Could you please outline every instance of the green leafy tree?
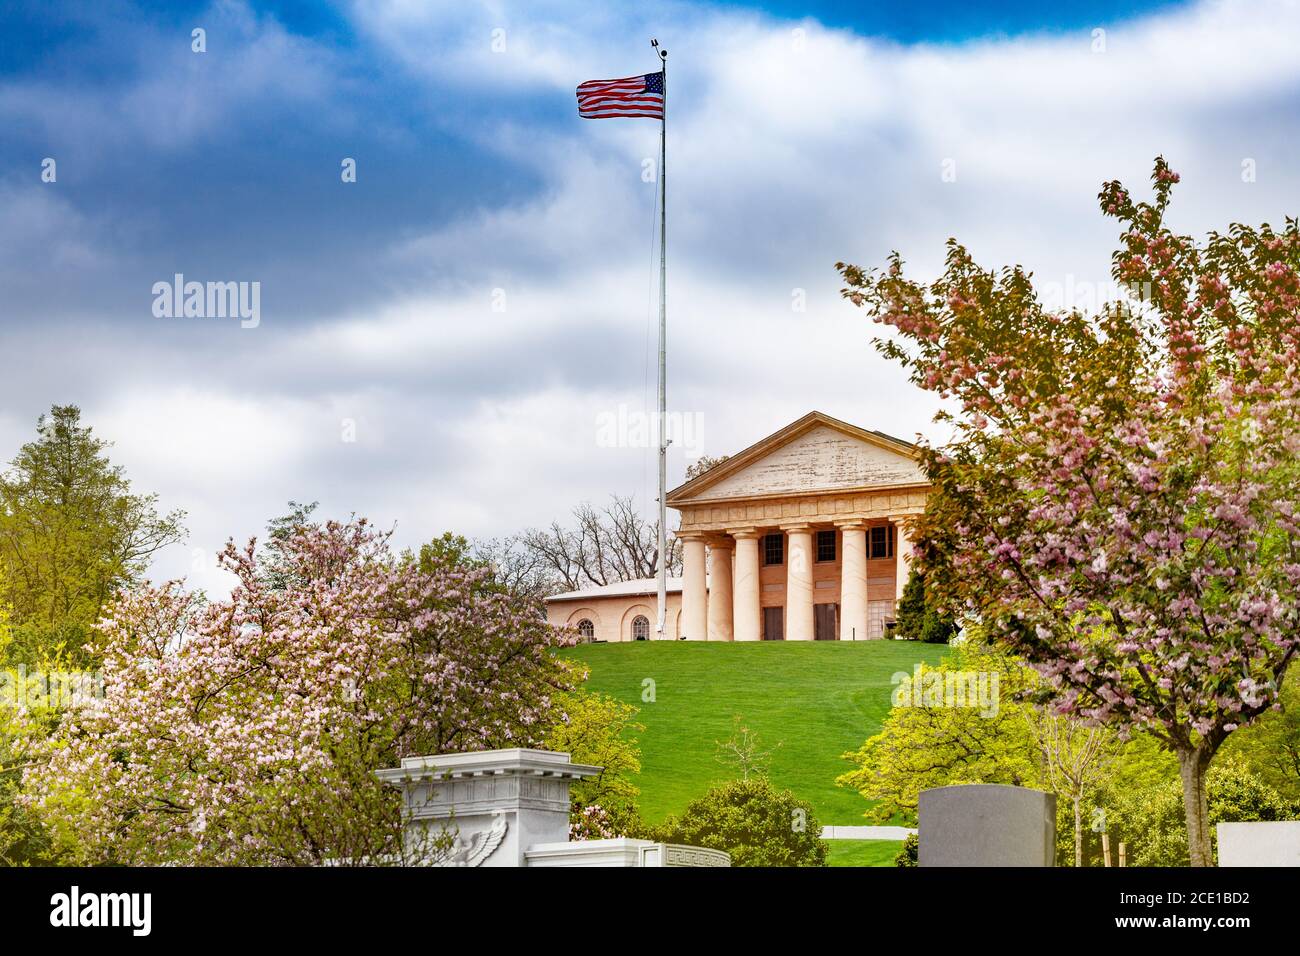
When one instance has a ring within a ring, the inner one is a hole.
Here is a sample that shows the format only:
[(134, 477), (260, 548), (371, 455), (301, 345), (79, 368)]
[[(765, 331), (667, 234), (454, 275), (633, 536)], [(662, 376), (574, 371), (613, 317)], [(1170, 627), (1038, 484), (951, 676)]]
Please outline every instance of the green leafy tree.
[(19, 800), (23, 772), (32, 760), (33, 750), (38, 752), (40, 731), (48, 728), (49, 719), (41, 714), (18, 715), (14, 709), (0, 703), (0, 866), (49, 865), (60, 862), (60, 855), (49, 833), (37, 816)]
[[(1167, 785), (1180, 777), (1177, 758), (1157, 740), (1148, 734), (1136, 733), (1129, 740), (1118, 744), (1118, 749), (1106, 764), (1106, 771), (1096, 788), (1085, 792), (1081, 800), (1081, 815), (1084, 821), (1083, 844), (1084, 865), (1100, 865), (1103, 858), (1101, 842), (1104, 835), (1109, 835), (1113, 853), (1123, 836), (1109, 821), (1116, 807), (1135, 793)], [(1057, 865), (1073, 865), (1078, 844), (1074, 838), (1072, 805), (1062, 798), (1058, 803), (1058, 844)]]
[(558, 718), (545, 730), (544, 745), (547, 749), (569, 753), (575, 763), (599, 766), (603, 769), (597, 776), (576, 782), (570, 787), (571, 815), (575, 821), (596, 813), (593, 808), (599, 808), (601, 822), (616, 836), (639, 836), (643, 829), (637, 805), (639, 790), (634, 781), (641, 768), (640, 753), (635, 736), (645, 728), (635, 721), (637, 709), (612, 697), (579, 689), (555, 694), (553, 707)]
[[(23, 772), (39, 760), (47, 739), (54, 731), (61, 716), (60, 703), (43, 694), (37, 703), (25, 692), (33, 679), (24, 665), (8, 664), (13, 638), (8, 622), (8, 609), (0, 604), (0, 866), (54, 865), (63, 861), (67, 847), (60, 847), (39, 818), (21, 800)], [(68, 661), (62, 651), (46, 649), (33, 669), (46, 674), (68, 670)]]
[[(1154, 786), (1117, 795), (1114, 805), (1108, 810), (1108, 828), (1115, 840), (1128, 843), (1130, 866), (1187, 866), (1190, 861), (1184, 818), (1183, 794), (1178, 778)], [(1210, 771), (1207, 778), (1208, 818), (1212, 835), (1218, 823), (1289, 820), (1300, 818), (1300, 804), (1284, 797), (1262, 780), (1239, 756), (1226, 755)], [(1217, 854), (1217, 844), (1211, 849)]]
[(110, 445), (81, 423), (80, 411), (75, 405), (55, 406), (38, 420), (38, 438), (24, 445), (0, 480), (0, 562), (6, 571), (1, 599), (11, 607), (14, 631), (11, 659), (33, 664), (41, 655), (41, 647), (63, 647), (79, 663), (91, 662), (96, 654), (85, 644), (104, 607), (126, 588), (141, 580), (151, 557), (162, 548), (184, 539), (182, 511), (159, 515), (156, 495), (135, 495), (120, 466), (112, 465), (106, 453)]
[(905, 585), (897, 609), (895, 636), (928, 643), (945, 644), (950, 642), (957, 632), (956, 620), (949, 614), (944, 613), (929, 597), (923, 574), (914, 568)]
[(737, 780), (719, 785), (688, 805), (681, 815), (670, 818), (654, 832), (655, 839), (665, 842), (712, 848), (729, 852), (733, 866), (744, 867), (756, 866), (785, 867), (826, 865), (828, 846), (820, 837), (821, 828), (814, 817), (812, 805), (787, 790), (777, 791), (766, 777), (755, 776), (745, 780)]
[[(872, 803), (865, 815), (874, 822), (916, 825), (919, 794), (923, 789), (969, 783), (1008, 784), (1052, 791), (1058, 798), (1058, 860), (1061, 865), (1082, 865), (1099, 850), (1099, 822), (1117, 794), (1160, 784), (1177, 777), (1177, 762), (1148, 736), (1139, 734), (1124, 743), (1108, 728), (1086, 725), (1035, 702), (1039, 679), (1021, 660), (984, 642), (981, 630), (974, 628), (939, 667), (923, 667), (895, 691), (896, 703), (878, 734), (856, 751), (845, 755), (857, 768), (839, 777), (840, 784), (857, 790)], [(946, 687), (958, 675), (998, 674), (997, 712), (977, 706), (952, 706), (947, 697), (931, 698), (930, 687)], [(922, 689), (913, 695), (913, 683)]]
[[(894, 705), (878, 734), (867, 740), (860, 749), (843, 755), (857, 767), (839, 777), (837, 783), (856, 790), (873, 803), (865, 815), (878, 824), (898, 820), (914, 826), (920, 790), (960, 783), (997, 783), (1024, 786), (1039, 786), (1042, 776), (1028, 716), (1032, 706), (1017, 699), (1017, 692), (1030, 684), (1031, 676), (1017, 660), (973, 639), (954, 648), (954, 652), (937, 667), (924, 666), (896, 685)], [(935, 700), (924, 691), (930, 687), (946, 687), (950, 681), (967, 674), (985, 674), (985, 687), (992, 688), (992, 675), (997, 675), (997, 700), (993, 714), (978, 706), (950, 707), (945, 699)]]
[(437, 570), (455, 567), (474, 568), (484, 568), (486, 564), (475, 557), (469, 538), (450, 532), (444, 532), (441, 536), (421, 545), (416, 557), (420, 570), (427, 573)]
[(1262, 716), (1257, 723), (1234, 734), (1225, 746), (1225, 754), (1236, 754), (1247, 762), (1263, 781), (1290, 799), (1300, 799), (1300, 672), (1294, 671), (1289, 672), (1282, 686), (1277, 709)]
[(498, 539), (473, 540), (451, 532), (446, 533), (421, 546), (414, 558), (425, 573), (434, 569), (455, 566), (476, 568), (486, 572), (485, 585), (531, 605), (539, 618), (545, 620), (546, 614), (540, 599), (561, 589), (544, 559), (524, 544), (523, 537), (516, 535)]
[(318, 502), (304, 503), (289, 501), (289, 512), (268, 522), (266, 535), (259, 558), (263, 580), (270, 589), (283, 590), (302, 583), (293, 577), (293, 559), (290, 551), (292, 539), (306, 528), (318, 526), (311, 518), (318, 507)]

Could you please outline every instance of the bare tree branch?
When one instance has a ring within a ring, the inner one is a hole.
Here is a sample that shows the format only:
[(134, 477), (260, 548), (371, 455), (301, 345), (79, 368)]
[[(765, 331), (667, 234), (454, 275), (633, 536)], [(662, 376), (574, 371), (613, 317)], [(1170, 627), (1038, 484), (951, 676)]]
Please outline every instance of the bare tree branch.
[[(573, 525), (566, 527), (554, 522), (548, 529), (531, 529), (517, 538), (519, 547), (528, 552), (530, 561), (553, 578), (555, 585), (570, 590), (654, 577), (658, 571), (657, 537), (659, 525), (643, 518), (632, 497), (613, 496), (607, 506), (599, 509), (587, 502), (575, 507), (572, 513)], [(667, 543), (667, 570), (670, 575), (681, 574), (681, 546), (670, 533)]]

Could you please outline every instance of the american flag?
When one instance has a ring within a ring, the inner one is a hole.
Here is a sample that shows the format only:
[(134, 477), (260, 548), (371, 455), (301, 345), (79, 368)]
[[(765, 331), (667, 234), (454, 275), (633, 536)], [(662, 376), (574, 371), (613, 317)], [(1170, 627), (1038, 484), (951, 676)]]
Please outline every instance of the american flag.
[(578, 86), (576, 92), (580, 116), (584, 118), (640, 117), (664, 118), (664, 95), (663, 72), (658, 72), (620, 79), (587, 81)]

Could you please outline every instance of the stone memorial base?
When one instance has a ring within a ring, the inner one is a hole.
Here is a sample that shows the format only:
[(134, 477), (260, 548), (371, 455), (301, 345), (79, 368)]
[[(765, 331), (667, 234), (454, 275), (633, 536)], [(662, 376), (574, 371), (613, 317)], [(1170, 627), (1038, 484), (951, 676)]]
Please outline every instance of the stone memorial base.
[(646, 840), (617, 838), (598, 840), (534, 845), (527, 851), (525, 866), (533, 867), (730, 867), (730, 859), (727, 853), (711, 849), (658, 843)]
[(404, 758), (400, 767), (377, 771), (378, 778), (402, 791), (405, 858), (411, 864), (462, 867), (571, 867), (578, 866), (633, 867), (730, 866), (730, 855), (721, 851), (627, 839), (569, 841), (570, 784), (601, 772), (599, 767), (574, 764), (567, 753), (519, 748)]

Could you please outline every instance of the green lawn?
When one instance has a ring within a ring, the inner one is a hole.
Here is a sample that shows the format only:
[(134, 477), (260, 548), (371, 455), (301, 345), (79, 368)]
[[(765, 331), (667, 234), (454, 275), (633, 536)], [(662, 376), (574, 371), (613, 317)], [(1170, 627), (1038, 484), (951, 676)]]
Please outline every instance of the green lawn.
[(895, 858), (902, 848), (902, 841), (882, 840), (827, 840), (830, 848), (827, 861), (827, 866), (860, 867), (893, 867)]
[[(835, 778), (852, 766), (840, 757), (877, 732), (890, 707), (893, 674), (911, 670), (916, 661), (938, 662), (947, 646), (890, 641), (865, 642), (747, 643), (644, 642), (579, 646), (563, 652), (591, 667), (587, 687), (636, 705), (645, 730), (638, 736), (642, 753), (641, 810), (647, 821), (658, 822), (730, 774), (716, 759), (716, 743), (731, 736), (733, 716), (739, 714), (772, 753), (770, 776), (776, 786), (790, 789), (813, 804), (820, 824), (860, 825), (867, 803), (855, 792), (835, 786)], [(654, 680), (655, 702), (642, 703), (643, 681)]]

